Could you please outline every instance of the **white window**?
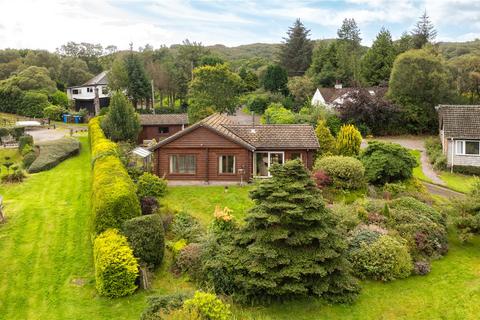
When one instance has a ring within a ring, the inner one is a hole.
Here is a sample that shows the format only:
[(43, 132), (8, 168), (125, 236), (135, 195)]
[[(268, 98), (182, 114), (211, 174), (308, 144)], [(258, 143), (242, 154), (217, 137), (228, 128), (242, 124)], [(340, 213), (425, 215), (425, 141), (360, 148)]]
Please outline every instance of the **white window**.
[(92, 93), (93, 92), (93, 88), (89, 87), (88, 86), (87, 91), (88, 93)]
[(235, 156), (233, 155), (222, 155), (220, 156), (219, 157), (219, 173), (222, 174), (235, 174)]
[(81, 94), (81, 89), (73, 89), (72, 92), (72, 94)]
[(284, 164), (284, 152), (274, 151), (276, 152), (254, 152), (254, 176), (261, 177), (270, 177), (271, 175), (269, 171), (271, 165), (276, 164)]
[(480, 155), (480, 141), (459, 140), (455, 140), (455, 149), (456, 155)]
[(170, 173), (173, 174), (195, 174), (196, 172), (196, 159), (195, 155), (171, 155), (170, 158)]

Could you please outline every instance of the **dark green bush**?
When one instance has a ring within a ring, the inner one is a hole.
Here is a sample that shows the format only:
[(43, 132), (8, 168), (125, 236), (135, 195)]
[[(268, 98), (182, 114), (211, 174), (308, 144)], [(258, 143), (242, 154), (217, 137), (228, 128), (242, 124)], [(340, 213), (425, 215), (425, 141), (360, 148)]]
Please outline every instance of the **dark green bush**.
[(194, 242), (198, 242), (202, 237), (204, 232), (201, 227), (200, 223), (191, 215), (184, 211), (182, 211), (176, 214), (171, 225), (171, 230), (175, 237), (175, 239), (185, 239), (190, 243)]
[(332, 180), (335, 187), (341, 189), (358, 189), (365, 185), (364, 176), (365, 169), (360, 161), (352, 157), (338, 156), (326, 156), (328, 157), (319, 158), (315, 163), (314, 170), (320, 170), (326, 173)]
[(161, 320), (161, 313), (167, 314), (174, 310), (178, 309), (182, 307), (185, 300), (186, 300), (192, 296), (192, 294), (184, 293), (175, 293), (173, 294), (156, 296), (152, 296), (148, 297), (147, 302), (147, 306), (144, 310), (141, 315), (140, 320)]
[(21, 136), (20, 136), (18, 140), (18, 147), (21, 152), (23, 151), (26, 146), (33, 146), (34, 143), (33, 138), (31, 135), (25, 134)]
[(412, 260), (406, 245), (400, 240), (387, 235), (381, 235), (378, 239), (370, 243), (366, 242), (362, 242), (359, 248), (351, 251), (349, 258), (357, 275), (362, 278), (370, 278), (375, 280), (388, 281), (409, 277), (413, 268)]
[(115, 229), (109, 229), (98, 236), (94, 242), (94, 258), (95, 266), (96, 288), (101, 295), (113, 298), (120, 297), (133, 293), (137, 287), (135, 283), (138, 276), (138, 264), (133, 254), (132, 250), (128, 245), (127, 239), (123, 236)]
[(56, 91), (48, 97), (52, 105), (59, 106), (64, 108), (68, 108), (69, 106), (69, 102), (67, 94), (62, 91), (58, 90)]
[(362, 151), (360, 158), (365, 167), (365, 175), (368, 181), (374, 184), (382, 185), (388, 182), (392, 182), (404, 180), (411, 178), (413, 174), (413, 169), (417, 164), (416, 160), (407, 149), (397, 144), (391, 143), (387, 143), (376, 141), (371, 141), (366, 149)]
[(165, 179), (160, 178), (157, 176), (147, 172), (145, 172), (138, 178), (137, 187), (137, 194), (139, 198), (150, 197), (160, 197), (166, 194), (167, 187), (167, 183)]
[(152, 214), (133, 218), (124, 222), (122, 229), (123, 234), (126, 236), (135, 256), (148, 265), (157, 266), (161, 264), (164, 255), (165, 243), (164, 231), (161, 217), (157, 214)]
[(475, 175), (480, 176), (480, 167), (472, 166), (464, 166), (454, 165), (454, 169), (453, 167), (454, 172), (462, 174), (471, 175)]
[(62, 138), (62, 139), (46, 142), (39, 145), (40, 152), (38, 157), (33, 162), (30, 166), (28, 170), (29, 173), (36, 173), (42, 171), (48, 170), (54, 167), (66, 159), (74, 155), (78, 154), (80, 149), (80, 145), (79, 141), (73, 138)]
[(44, 93), (29, 91), (27, 91), (24, 95), (21, 102), (19, 109), (17, 112), (19, 114), (31, 117), (35, 117), (39, 118), (43, 117), (43, 112), (46, 107), (50, 104), (48, 100), (48, 96)]
[(478, 180), (473, 184), (472, 191), (464, 198), (455, 200), (453, 208), (453, 213), (457, 214), (454, 220), (454, 224), (458, 231), (459, 237), (461, 241), (467, 241), (471, 239), (474, 235), (480, 233), (480, 180)]
[(392, 200), (389, 204), (387, 223), (389, 227), (396, 230), (403, 238), (407, 240), (412, 256), (416, 259), (422, 257), (438, 257), (444, 255), (448, 250), (448, 243), (446, 227), (446, 217), (431, 207), (411, 197), (403, 197), (398, 199)]

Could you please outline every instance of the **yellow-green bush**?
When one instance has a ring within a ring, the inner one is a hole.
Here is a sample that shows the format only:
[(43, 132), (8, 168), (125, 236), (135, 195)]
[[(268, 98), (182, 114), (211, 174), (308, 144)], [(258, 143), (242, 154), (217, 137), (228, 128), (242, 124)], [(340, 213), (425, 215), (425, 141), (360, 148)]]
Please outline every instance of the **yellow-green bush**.
[(99, 122), (96, 118), (91, 120), (89, 124), (90, 130), (90, 137), (92, 152), (92, 156), (95, 160), (93, 167), (92, 202), (92, 209), (94, 216), (94, 228), (96, 233), (100, 233), (109, 228), (120, 228), (123, 222), (137, 216), (141, 215), (140, 203), (136, 194), (136, 188), (119, 158), (116, 156), (116, 144), (106, 139), (99, 125)]
[(118, 230), (114, 229), (109, 229), (101, 234), (95, 239), (94, 246), (94, 258), (95, 266), (96, 288), (101, 295), (113, 298), (128, 295), (134, 292), (137, 287), (135, 283), (138, 276), (138, 263), (133, 254), (132, 250), (129, 246), (126, 237), (120, 234)]
[(183, 309), (189, 311), (193, 315), (197, 316), (196, 320), (197, 319), (214, 320), (226, 320), (231, 319), (230, 305), (224, 303), (213, 294), (198, 291), (194, 293), (194, 297), (185, 301), (184, 304)]
[(348, 156), (355, 156), (359, 154), (362, 140), (361, 134), (354, 125), (348, 124), (341, 127), (339, 132), (337, 136), (336, 145), (336, 150), (339, 155)]

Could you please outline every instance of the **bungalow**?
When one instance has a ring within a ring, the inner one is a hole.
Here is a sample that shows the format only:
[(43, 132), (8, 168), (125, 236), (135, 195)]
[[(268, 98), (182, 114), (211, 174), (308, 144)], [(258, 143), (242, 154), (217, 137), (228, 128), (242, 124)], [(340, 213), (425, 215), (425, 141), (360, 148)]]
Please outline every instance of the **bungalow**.
[(480, 167), (480, 105), (440, 105), (436, 107), (439, 117), (439, 127), (440, 135), (443, 151), (447, 158), (447, 166), (451, 168), (459, 166), (464, 167)]
[(150, 149), (155, 153), (154, 172), (159, 176), (164, 176), (171, 181), (202, 181), (206, 183), (229, 182), (235, 183), (248, 181), (253, 178), (270, 176), (269, 168), (275, 163), (281, 164), (290, 159), (301, 159), (309, 169), (313, 166), (314, 156), (319, 146), (317, 138), (313, 129), (310, 125), (269, 125), (241, 124), (233, 118), (218, 114), (214, 114), (175, 134), (161, 141)]
[(158, 142), (184, 129), (188, 126), (188, 115), (184, 113), (185, 114), (141, 114), (140, 117), (141, 131), (138, 138), (138, 144), (146, 144), (146, 141), (150, 141), (154, 139)]
[[(74, 106), (76, 111), (81, 109), (85, 109), (91, 114), (97, 114), (101, 108), (108, 107), (109, 103), (109, 94), (107, 86), (108, 85), (107, 70), (102, 72), (86, 82), (84, 84), (67, 88), (67, 95), (69, 99), (74, 101)], [(97, 100), (97, 107), (95, 104)]]

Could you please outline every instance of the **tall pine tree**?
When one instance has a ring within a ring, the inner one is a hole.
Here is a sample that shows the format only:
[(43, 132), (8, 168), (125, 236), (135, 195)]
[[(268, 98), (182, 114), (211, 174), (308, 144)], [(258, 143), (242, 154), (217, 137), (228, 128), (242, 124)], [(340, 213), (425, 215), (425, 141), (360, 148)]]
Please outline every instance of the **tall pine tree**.
[(148, 102), (151, 96), (151, 89), (150, 84), (147, 78), (145, 70), (143, 64), (138, 55), (134, 54), (132, 50), (126, 57), (125, 60), (125, 67), (128, 79), (127, 89), (127, 93), (132, 102), (135, 107), (143, 101), (144, 101), (147, 106)]
[(139, 118), (132, 105), (125, 95), (121, 92), (115, 91), (112, 95), (107, 113), (101, 123), (102, 128), (108, 138), (114, 141), (125, 141), (136, 142), (140, 128)]
[(348, 85), (356, 84), (360, 78), (359, 73), (359, 63), (361, 52), (361, 42), (360, 31), (354, 19), (344, 19), (342, 25), (337, 32), (338, 37), (337, 56), (339, 66), (339, 70), (337, 72), (341, 78), (346, 78), (350, 80)]
[(237, 247), (232, 253), (232, 258), (235, 262), (235, 276), (236, 284), (240, 288), (238, 293), (249, 301), (273, 300), (291, 298), (301, 296), (313, 296), (326, 298), (335, 301), (351, 301), (359, 291), (356, 281), (350, 274), (349, 265), (345, 257), (346, 243), (345, 236), (339, 225), (339, 218), (326, 208), (319, 191), (301, 161), (293, 160), (281, 165), (274, 165), (271, 169), (272, 178), (261, 183), (250, 195), (255, 204), (246, 218), (246, 225), (238, 232)]
[(396, 51), (389, 31), (383, 28), (382, 28), (378, 34), (371, 47), (363, 57), (361, 61), (361, 72), (364, 82), (368, 85), (376, 85), (388, 83), (392, 66), (396, 55), (395, 52)]
[(297, 19), (291, 28), (290, 27), (287, 33), (288, 37), (284, 38), (284, 42), (281, 48), (280, 55), (280, 63), (287, 71), (289, 76), (302, 76), (308, 68), (311, 62), (313, 46), (312, 41), (308, 38), (310, 30), (306, 29), (300, 20), (301, 19)]
[(418, 49), (422, 48), (426, 44), (433, 41), (436, 37), (437, 33), (432, 22), (427, 14), (426, 9), (416, 24), (416, 26), (412, 32), (413, 40), (414, 47)]

